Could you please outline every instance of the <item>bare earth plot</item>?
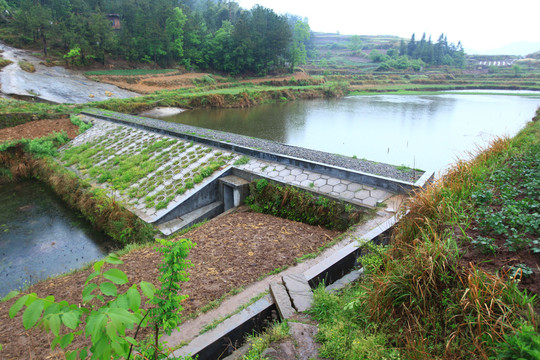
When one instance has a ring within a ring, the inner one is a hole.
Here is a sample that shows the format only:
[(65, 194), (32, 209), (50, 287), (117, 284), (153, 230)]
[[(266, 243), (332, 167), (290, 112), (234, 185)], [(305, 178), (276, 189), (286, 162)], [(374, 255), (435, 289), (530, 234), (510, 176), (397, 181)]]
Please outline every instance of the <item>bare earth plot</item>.
[[(189, 258), (194, 265), (189, 271), (191, 280), (183, 285), (183, 293), (189, 295), (189, 299), (184, 303), (184, 315), (192, 313), (209, 302), (217, 299), (231, 290), (254, 282), (261, 276), (279, 267), (295, 264), (295, 258), (312, 252), (335, 237), (337, 232), (257, 213), (243, 212), (217, 218), (183, 236), (198, 244), (190, 252)], [(0, 304), (0, 343), (4, 348), (0, 355), (1, 359), (64, 359), (61, 354), (52, 355), (49, 349), (49, 339), (45, 333), (37, 330), (25, 331), (22, 325), (22, 315), (9, 319), (8, 310), (13, 301)], [(124, 264), (118, 267), (128, 275), (130, 282), (150, 281), (157, 285), (158, 266), (160, 262), (160, 255), (151, 247), (133, 251), (122, 258)], [(83, 284), (89, 273), (88, 271), (48, 280), (32, 286), (29, 290), (41, 296), (54, 295), (57, 300), (65, 300), (71, 303), (80, 303)], [(74, 346), (84, 346), (82, 341), (77, 341)]]

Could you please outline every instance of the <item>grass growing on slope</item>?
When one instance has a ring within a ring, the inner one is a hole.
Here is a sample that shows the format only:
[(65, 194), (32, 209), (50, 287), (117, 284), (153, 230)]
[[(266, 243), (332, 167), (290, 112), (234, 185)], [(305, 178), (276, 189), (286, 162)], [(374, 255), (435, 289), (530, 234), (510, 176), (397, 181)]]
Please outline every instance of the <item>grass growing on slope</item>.
[(325, 291), (324, 287), (320, 286), (314, 291), (314, 305), (310, 311), (314, 319), (319, 321), (319, 331), (317, 335), (317, 341), (321, 343), (318, 356), (337, 360), (380, 359), (400, 359), (398, 350), (391, 346), (390, 336), (378, 330), (378, 326), (371, 322), (364, 309), (358, 308), (369, 295), (368, 290), (357, 283), (347, 288), (341, 294), (333, 294)]
[(4, 58), (0, 55), (0, 69), (4, 67), (13, 63), (12, 61)]
[[(409, 209), (396, 228), (389, 248), (380, 254), (380, 261), (362, 282), (339, 296), (324, 294), (316, 297), (315, 312), (321, 313), (321, 339), (326, 356), (341, 359), (351, 359), (345, 349), (356, 346), (354, 341), (370, 342), (362, 348), (370, 346), (380, 350), (382, 358), (392, 358), (395, 348), (402, 359), (454, 359), (487, 358), (512, 359), (517, 358), (538, 359), (540, 339), (538, 333), (538, 281), (525, 282), (525, 274), (536, 280), (538, 263), (529, 263), (516, 272), (516, 267), (532, 258), (536, 251), (534, 240), (539, 238), (537, 222), (540, 166), (538, 156), (540, 152), (540, 121), (530, 122), (514, 139), (498, 139), (472, 161), (459, 163), (436, 183), (417, 193), (410, 201)], [(499, 248), (470, 256), (477, 246), (478, 236), (497, 238)], [(513, 257), (505, 263), (515, 264), (513, 271), (504, 266), (493, 268), (485, 265), (504, 264), (500, 260), (507, 252), (501, 253), (503, 246)], [(341, 319), (340, 311), (346, 315)]]

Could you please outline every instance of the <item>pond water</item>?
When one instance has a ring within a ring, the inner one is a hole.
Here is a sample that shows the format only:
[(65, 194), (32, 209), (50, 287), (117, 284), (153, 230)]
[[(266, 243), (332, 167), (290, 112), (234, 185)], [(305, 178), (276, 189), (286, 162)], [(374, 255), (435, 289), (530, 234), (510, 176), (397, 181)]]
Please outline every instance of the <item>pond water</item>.
[(79, 268), (88, 262), (98, 260), (106, 256), (109, 250), (105, 236), (93, 230), (87, 221), (78, 217), (53, 193), (42, 184), (36, 181), (25, 181), (0, 186), (0, 255), (0, 298), (12, 290), (19, 289), (51, 276), (61, 274)]
[(175, 116), (160, 118), (164, 120), (272, 140), (292, 145), (392, 164), (437, 171), (444, 170), (458, 158), (466, 158), (468, 152), (487, 145), (495, 136), (513, 136), (534, 116), (536, 108), (540, 106), (540, 94), (533, 96), (502, 95), (497, 93), (478, 95), (459, 93), (431, 95), (390, 95), (352, 96), (339, 99), (298, 101), (264, 105), (246, 109), (207, 109), (187, 111)]

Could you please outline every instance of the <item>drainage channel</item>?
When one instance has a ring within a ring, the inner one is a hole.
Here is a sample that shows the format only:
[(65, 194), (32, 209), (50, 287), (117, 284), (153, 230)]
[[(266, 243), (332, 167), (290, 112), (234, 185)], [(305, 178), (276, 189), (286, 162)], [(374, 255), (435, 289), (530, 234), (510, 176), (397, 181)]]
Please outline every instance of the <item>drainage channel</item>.
[[(175, 351), (170, 358), (190, 355), (201, 360), (212, 360), (225, 358), (242, 345), (247, 334), (260, 331), (266, 327), (268, 323), (276, 318), (277, 308), (271, 295), (267, 295), (237, 314), (229, 318), (210, 331), (195, 338), (187, 345)], [(362, 271), (352, 271), (359, 266), (358, 259), (362, 256), (362, 251), (355, 241), (338, 250), (331, 255), (305, 271), (299, 274), (307, 280), (311, 289), (316, 287), (323, 282), (331, 288), (336, 288), (359, 277)], [(392, 228), (398, 220), (398, 215), (395, 215), (361, 237), (365, 240), (379, 244), (386, 243), (389, 239)]]

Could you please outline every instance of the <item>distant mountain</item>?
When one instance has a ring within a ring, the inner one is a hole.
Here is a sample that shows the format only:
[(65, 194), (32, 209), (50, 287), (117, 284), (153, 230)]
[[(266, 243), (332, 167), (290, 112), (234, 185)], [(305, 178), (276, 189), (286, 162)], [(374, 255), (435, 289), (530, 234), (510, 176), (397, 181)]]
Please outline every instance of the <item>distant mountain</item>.
[(515, 42), (511, 43), (499, 48), (490, 50), (482, 51), (478, 51), (471, 49), (466, 49), (466, 53), (473, 55), (519, 55), (524, 56), (535, 52), (540, 50), (540, 42), (523, 42)]

